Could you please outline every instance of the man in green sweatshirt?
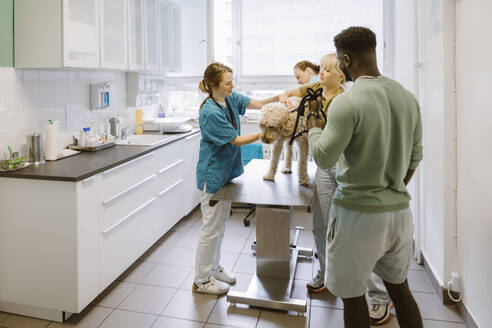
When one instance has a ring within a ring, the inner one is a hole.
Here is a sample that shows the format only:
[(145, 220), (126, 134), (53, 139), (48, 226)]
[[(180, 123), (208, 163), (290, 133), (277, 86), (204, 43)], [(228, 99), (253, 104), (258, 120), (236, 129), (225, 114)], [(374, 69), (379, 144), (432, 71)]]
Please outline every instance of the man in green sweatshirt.
[(376, 59), (376, 38), (371, 30), (361, 27), (351, 27), (338, 34), (334, 40), (340, 67), (349, 81), (354, 81), (353, 87), (333, 100), (328, 110), (327, 122), (323, 130), (317, 112), (309, 113), (308, 117), (310, 150), (318, 166), (325, 169), (337, 163), (337, 179), (338, 187), (334, 195), (327, 232), (327, 267), (325, 286), (335, 295), (343, 299), (345, 327), (369, 327), (368, 309), (364, 295), (369, 277), (373, 271), (382, 278), (395, 306), (400, 327), (422, 327), (422, 321), (418, 307), (408, 287), (407, 278), (410, 262), (413, 228), (412, 216), (408, 206), (410, 198), (406, 186), (422, 158), (422, 125), (418, 102), (412, 94), (395, 81), (380, 75)]

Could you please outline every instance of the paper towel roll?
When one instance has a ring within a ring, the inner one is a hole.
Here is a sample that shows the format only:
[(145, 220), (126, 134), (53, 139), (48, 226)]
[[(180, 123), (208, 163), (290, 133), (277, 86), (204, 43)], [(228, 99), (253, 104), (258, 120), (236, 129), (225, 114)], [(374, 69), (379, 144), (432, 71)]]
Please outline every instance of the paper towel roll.
[(48, 123), (45, 127), (45, 159), (50, 160), (55, 160), (57, 159), (58, 149), (58, 142), (57, 144), (58, 136), (58, 121)]

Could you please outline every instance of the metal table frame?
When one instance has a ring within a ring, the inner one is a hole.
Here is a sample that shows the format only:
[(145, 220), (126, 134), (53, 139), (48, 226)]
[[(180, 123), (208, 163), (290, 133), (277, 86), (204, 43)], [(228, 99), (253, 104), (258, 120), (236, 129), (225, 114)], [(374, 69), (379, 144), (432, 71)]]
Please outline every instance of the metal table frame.
[[(268, 169), (269, 161), (265, 160), (253, 160), (246, 166), (245, 174), (223, 187), (213, 198), (219, 200), (230, 200), (235, 202), (256, 204), (256, 244), (251, 246), (256, 248), (256, 271), (246, 292), (230, 291), (227, 295), (227, 301), (234, 305), (238, 303), (253, 306), (280, 310), (295, 311), (299, 315), (303, 315), (307, 310), (307, 299), (297, 299), (291, 298), (292, 289), (299, 255), (312, 257), (313, 253), (312, 249), (297, 247), (297, 243), (302, 226), (292, 229), (293, 213), (294, 206), (309, 206), (312, 193), (311, 187), (299, 186), (297, 182), (297, 174), (286, 175), (279, 172), (275, 182), (264, 181), (261, 176)], [(309, 170), (314, 173), (315, 166), (311, 163)]]

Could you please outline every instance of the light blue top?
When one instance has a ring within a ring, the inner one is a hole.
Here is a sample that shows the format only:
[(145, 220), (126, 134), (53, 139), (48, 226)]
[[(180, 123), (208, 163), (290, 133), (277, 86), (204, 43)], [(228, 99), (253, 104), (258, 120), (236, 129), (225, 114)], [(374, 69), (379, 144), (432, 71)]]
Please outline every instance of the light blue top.
[(239, 115), (244, 115), (251, 98), (233, 92), (232, 95), (226, 98), (231, 107), (237, 127), (236, 130), (228, 120), (226, 115), (229, 115), (227, 108), (223, 109), (218, 106), (212, 99), (208, 99), (200, 110), (199, 119), (199, 123), (202, 137), (200, 145), (199, 159), (196, 170), (197, 187), (202, 191), (206, 181), (206, 192), (214, 194), (229, 181), (244, 172), (240, 148), (230, 143), (234, 139), (240, 135), (240, 122)]
[(320, 82), (320, 76), (318, 75), (313, 75), (310, 79), (308, 83), (319, 82)]

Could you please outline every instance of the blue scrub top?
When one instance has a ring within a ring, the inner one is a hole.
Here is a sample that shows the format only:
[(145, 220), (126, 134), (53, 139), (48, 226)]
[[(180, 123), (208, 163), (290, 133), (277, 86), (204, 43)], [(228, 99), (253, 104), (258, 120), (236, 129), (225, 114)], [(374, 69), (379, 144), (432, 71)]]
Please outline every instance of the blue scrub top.
[(313, 75), (310, 79), (308, 83), (320, 82), (320, 76), (318, 75)]
[(206, 192), (214, 194), (229, 181), (234, 178), (240, 175), (244, 172), (240, 148), (230, 143), (233, 139), (240, 135), (240, 122), (239, 115), (244, 115), (251, 98), (233, 92), (232, 95), (226, 98), (229, 103), (234, 115), (234, 119), (237, 125), (236, 130), (227, 119), (226, 112), (228, 116), (227, 108), (221, 109), (212, 99), (208, 99), (200, 110), (199, 119), (199, 124), (201, 131), (202, 138), (200, 144), (199, 158), (196, 170), (197, 187), (202, 191), (206, 181)]

